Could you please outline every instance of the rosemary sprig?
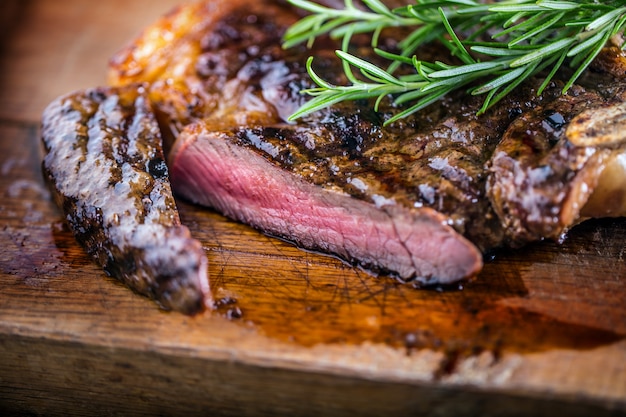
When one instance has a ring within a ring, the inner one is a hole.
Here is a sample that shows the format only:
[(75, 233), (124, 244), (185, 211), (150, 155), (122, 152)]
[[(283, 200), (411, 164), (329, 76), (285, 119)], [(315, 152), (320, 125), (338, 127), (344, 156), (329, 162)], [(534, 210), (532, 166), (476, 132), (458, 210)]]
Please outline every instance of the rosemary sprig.
[[(542, 93), (561, 66), (567, 62), (574, 71), (562, 90), (564, 94), (598, 54), (610, 38), (623, 32), (626, 22), (626, 1), (566, 0), (507, 0), (488, 3), (472, 0), (416, 0), (414, 4), (391, 10), (379, 0), (362, 0), (363, 7), (355, 7), (353, 0), (345, 0), (345, 9), (332, 9), (307, 0), (287, 0), (292, 4), (311, 13), (290, 27), (285, 35), (283, 47), (288, 48), (305, 42), (310, 46), (318, 36), (327, 35), (342, 40), (342, 49), (337, 51), (350, 85), (334, 86), (313, 71), (312, 57), (307, 60), (307, 70), (317, 87), (302, 91), (313, 97), (289, 118), (294, 120), (339, 102), (367, 98), (376, 98), (375, 109), (387, 96), (407, 107), (386, 122), (390, 123), (420, 110), (454, 90), (465, 88), (471, 95), (486, 95), (479, 113), (483, 113), (528, 78), (548, 69), (538, 94)], [(383, 68), (350, 53), (350, 38), (357, 33), (370, 33), (373, 52), (388, 61), (389, 65)], [(429, 62), (418, 59), (419, 46), (439, 40), (462, 64), (452, 65), (441, 62)], [(398, 39), (399, 52), (393, 53), (377, 48), (384, 29), (391, 27), (406, 27), (412, 29), (406, 38)], [(410, 66), (412, 71), (402, 71), (402, 75), (394, 75), (400, 67)], [(355, 76), (353, 70), (359, 71), (360, 77)]]

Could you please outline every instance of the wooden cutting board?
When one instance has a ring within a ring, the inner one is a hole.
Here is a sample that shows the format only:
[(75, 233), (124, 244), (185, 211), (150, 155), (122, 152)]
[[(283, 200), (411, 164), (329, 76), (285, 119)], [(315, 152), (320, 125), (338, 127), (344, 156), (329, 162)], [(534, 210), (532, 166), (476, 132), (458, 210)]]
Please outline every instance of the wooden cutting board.
[(536, 415), (600, 416), (626, 414), (626, 219), (612, 219), (586, 223), (573, 230), (564, 244), (545, 242), (520, 250), (497, 253), (478, 277), (457, 290), (419, 290), (384, 276), (376, 277), (330, 257), (307, 252), (228, 220), (218, 214), (180, 201), (181, 218), (206, 248), (213, 295), (220, 303), (220, 309), (195, 317), (162, 311), (154, 304), (111, 279), (90, 261), (65, 227), (40, 177), (39, 117), (45, 105), (56, 96), (74, 90), (103, 84), (107, 58), (144, 26), (169, 9), (176, 0), (136, 0), (97, 2), (85, 0), (21, 2), (6, 0), (0, 5), (0, 273), (0, 414), (91, 415), (349, 415), (506, 416)]

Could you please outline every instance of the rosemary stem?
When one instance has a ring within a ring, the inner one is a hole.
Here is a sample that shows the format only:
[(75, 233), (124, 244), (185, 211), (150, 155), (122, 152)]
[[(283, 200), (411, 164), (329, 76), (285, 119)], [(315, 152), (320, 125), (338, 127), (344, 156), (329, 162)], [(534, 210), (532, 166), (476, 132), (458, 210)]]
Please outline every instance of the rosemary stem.
[[(395, 120), (420, 110), (457, 89), (466, 88), (469, 94), (486, 96), (479, 113), (483, 113), (528, 78), (546, 70), (539, 95), (566, 62), (573, 67), (573, 75), (565, 82), (564, 95), (610, 39), (618, 39), (623, 49), (626, 45), (622, 36), (626, 22), (626, 6), (623, 0), (609, 0), (601, 2), (594, 0), (507, 0), (488, 2), (473, 0), (415, 0), (414, 4), (391, 10), (380, 0), (361, 0), (364, 8), (356, 7), (352, 0), (344, 0), (344, 9), (326, 7), (309, 0), (287, 0), (292, 4), (311, 13), (290, 27), (286, 34), (283, 46), (290, 47), (303, 42), (312, 43), (315, 38), (325, 35), (343, 40), (342, 50), (336, 51), (351, 85), (339, 86), (331, 85), (312, 70), (311, 57), (307, 63), (307, 70), (317, 87), (302, 91), (313, 96), (312, 100), (304, 104), (290, 119), (298, 118), (345, 100), (375, 98), (375, 109), (386, 97), (408, 107), (390, 119)], [(447, 47), (450, 57), (460, 58), (460, 65), (423, 61), (416, 58), (421, 46), (433, 42), (440, 42)], [(399, 51), (384, 51), (377, 47), (379, 36), (390, 36), (382, 30), (391, 27), (411, 27), (407, 37), (396, 39)], [(350, 41), (353, 33), (371, 33), (372, 50), (368, 56), (355, 56), (350, 53)], [(386, 69), (372, 63), (374, 59), (378, 62), (387, 60)], [(363, 75), (367, 80), (356, 77), (354, 73)], [(403, 67), (402, 76), (394, 75)]]

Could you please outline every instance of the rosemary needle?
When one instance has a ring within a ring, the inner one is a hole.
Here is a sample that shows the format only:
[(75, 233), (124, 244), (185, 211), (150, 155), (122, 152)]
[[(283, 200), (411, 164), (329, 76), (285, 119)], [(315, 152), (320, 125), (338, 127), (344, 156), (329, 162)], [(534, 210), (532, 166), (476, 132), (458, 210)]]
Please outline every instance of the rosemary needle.
[[(307, 60), (307, 71), (317, 86), (303, 91), (313, 97), (289, 118), (294, 120), (339, 102), (367, 98), (376, 98), (375, 108), (388, 96), (405, 108), (385, 123), (390, 123), (420, 110), (454, 90), (465, 88), (471, 95), (486, 95), (479, 113), (483, 113), (525, 80), (545, 70), (549, 70), (538, 92), (542, 92), (561, 66), (567, 64), (573, 68), (573, 74), (565, 84), (563, 94), (568, 90), (611, 38), (623, 31), (626, 24), (626, 1), (507, 0), (488, 3), (472, 0), (420, 0), (401, 8), (391, 9), (379, 0), (361, 0), (363, 7), (356, 7), (352, 0), (345, 0), (344, 9), (334, 9), (306, 0), (287, 0), (293, 5), (310, 13), (289, 28), (284, 37), (283, 47), (287, 48), (303, 43), (312, 44), (316, 38), (326, 35), (342, 40), (342, 49), (337, 51), (350, 85), (334, 86), (313, 71), (312, 57)], [(373, 52), (390, 63), (383, 68), (349, 52), (351, 36), (357, 33), (370, 33)], [(418, 54), (419, 46), (438, 40), (462, 63), (455, 65), (420, 60)], [(410, 29), (408, 36), (398, 40), (399, 50), (394, 53), (377, 48), (384, 29), (403, 26)], [(401, 76), (394, 75), (399, 68), (408, 66), (412, 71), (403, 71)], [(356, 70), (363, 76), (357, 79), (352, 70)]]

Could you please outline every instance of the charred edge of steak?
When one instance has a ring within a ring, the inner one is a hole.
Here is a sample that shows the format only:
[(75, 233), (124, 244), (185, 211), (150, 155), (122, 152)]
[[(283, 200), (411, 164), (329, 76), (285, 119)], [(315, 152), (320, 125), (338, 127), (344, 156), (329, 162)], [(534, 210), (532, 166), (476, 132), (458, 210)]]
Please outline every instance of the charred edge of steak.
[(211, 303), (207, 274), (207, 260), (200, 243), (192, 238), (187, 227), (181, 225), (169, 182), (168, 168), (165, 163), (158, 128), (142, 86), (130, 85), (122, 88), (98, 88), (69, 94), (54, 101), (44, 111), (42, 125), (42, 138), (46, 154), (43, 163), (44, 176), (74, 235), (86, 250), (107, 273), (119, 279), (138, 293), (151, 297), (163, 307), (189, 314), (200, 312)]
[[(626, 105), (617, 97), (606, 98), (594, 91), (575, 86), (572, 93), (537, 108), (520, 116), (506, 130), (491, 159), (488, 187), (488, 195), (505, 228), (508, 244), (516, 246), (545, 238), (560, 239), (568, 229), (584, 219), (585, 214), (600, 217), (608, 215), (617, 216), (626, 214), (622, 201), (625, 192), (616, 192), (615, 180), (622, 184), (619, 160), (626, 155)], [(603, 174), (605, 168), (614, 166), (619, 172), (612, 179)], [(590, 200), (595, 207), (585, 208)], [(613, 195), (603, 190), (613, 190)]]
[(310, 183), (270, 163), (253, 150), (237, 144), (236, 135), (224, 132), (213, 132), (200, 125), (190, 125), (181, 134), (170, 155), (173, 186), (180, 195), (194, 202), (217, 209), (233, 219), (244, 222), (269, 234), (286, 238), (305, 248), (331, 253), (375, 271), (392, 271), (405, 280), (415, 279), (424, 284), (447, 284), (475, 275), (482, 269), (482, 255), (476, 247), (446, 224), (446, 217), (426, 207), (410, 210), (399, 205), (385, 205), (378, 207), (344, 193), (328, 190)]

